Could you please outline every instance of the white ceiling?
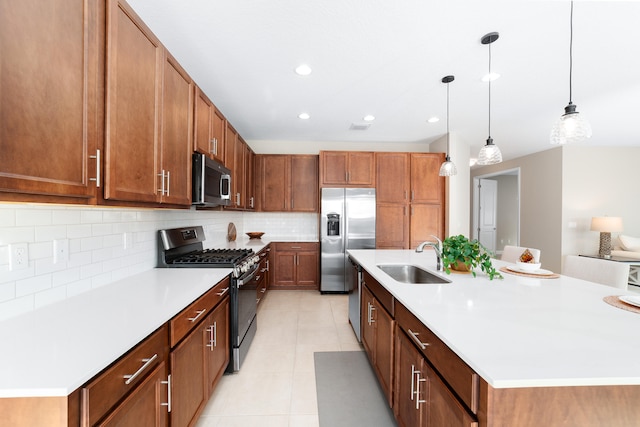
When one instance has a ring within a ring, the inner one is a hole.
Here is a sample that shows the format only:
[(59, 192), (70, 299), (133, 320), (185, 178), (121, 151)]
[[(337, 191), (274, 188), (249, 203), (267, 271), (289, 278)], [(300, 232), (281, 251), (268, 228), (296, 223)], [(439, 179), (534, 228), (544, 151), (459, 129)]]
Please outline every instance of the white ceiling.
[[(473, 158), (488, 137), (488, 85), (480, 80), (488, 71), (488, 47), (480, 43), (481, 36), (496, 30), (501, 36), (492, 46), (492, 71), (502, 74), (492, 85), (491, 134), (506, 160), (550, 148), (549, 131), (569, 101), (569, 1), (377, 0), (127, 0), (135, 10), (246, 140), (305, 141), (367, 141), (375, 150), (375, 142), (431, 142), (446, 133), (446, 85), (440, 82), (443, 76), (453, 74), (457, 78), (450, 86), (450, 129), (457, 139), (470, 144)], [(640, 1), (576, 1), (574, 8), (574, 38), (573, 101), (591, 124), (594, 136), (585, 144), (597, 146), (640, 146)], [(349, 130), (351, 123), (360, 123), (367, 113), (377, 117), (368, 130)], [(304, 78), (292, 71), (302, 62), (312, 66), (313, 73)], [(312, 117), (304, 122), (296, 117), (301, 112), (308, 112)], [(433, 125), (426, 122), (433, 115), (442, 119)]]

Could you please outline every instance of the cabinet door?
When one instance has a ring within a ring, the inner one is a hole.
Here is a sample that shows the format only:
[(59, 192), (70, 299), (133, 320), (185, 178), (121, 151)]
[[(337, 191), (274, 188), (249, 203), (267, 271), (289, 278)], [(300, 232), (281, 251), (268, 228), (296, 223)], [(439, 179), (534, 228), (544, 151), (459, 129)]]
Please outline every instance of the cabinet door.
[(177, 346), (170, 352), (170, 368), (172, 376), (172, 402), (171, 427), (184, 427), (192, 425), (206, 403), (208, 397), (207, 392), (207, 383), (205, 379), (205, 363), (204, 359), (205, 349), (204, 339), (206, 326), (201, 325), (197, 327)]
[(205, 154), (211, 157), (215, 156), (215, 148), (212, 123), (213, 105), (206, 95), (202, 92), (200, 88), (196, 86), (195, 90), (194, 109), (194, 151)]
[(236, 152), (238, 145), (237, 143), (238, 139), (238, 135), (234, 128), (227, 122), (225, 134), (225, 166), (231, 170), (231, 186), (230, 190), (231, 198), (231, 203), (228, 208), (236, 208), (240, 201), (237, 199), (238, 189), (237, 169), (236, 160)]
[(103, 52), (98, 41), (100, 3), (92, 1), (55, 0), (51, 1), (26, 0), (17, 2), (5, 1), (0, 4), (0, 152), (0, 191), (6, 190), (12, 193), (0, 196), (3, 201), (17, 193), (39, 195), (67, 196), (85, 203), (87, 199), (96, 195), (96, 183), (89, 180), (96, 177), (96, 161), (88, 158), (95, 155), (103, 124), (99, 114), (102, 95), (98, 89), (101, 85), (102, 69), (98, 66)]
[(292, 155), (290, 158), (290, 175), (291, 187), (290, 196), (290, 210), (298, 212), (318, 212), (319, 199), (318, 194), (318, 156), (312, 155)]
[(408, 204), (377, 204), (376, 209), (377, 214), (376, 221), (376, 247), (382, 249), (407, 249), (409, 246), (409, 210), (410, 208)]
[[(425, 364), (422, 356), (401, 329), (397, 327), (395, 337), (396, 342), (395, 349), (394, 402), (393, 407), (395, 417), (399, 427), (406, 427), (427, 426), (426, 417), (428, 394), (429, 390), (426, 379)], [(445, 422), (444, 424), (433, 424), (433, 426), (450, 425)]]
[(376, 153), (376, 195), (377, 203), (407, 203), (409, 200), (410, 178), (410, 166), (409, 155), (406, 153)]
[(124, 1), (109, 0), (107, 21), (109, 25), (107, 29), (107, 65), (105, 159), (105, 181), (104, 198), (111, 199), (144, 202), (155, 202), (159, 200), (159, 189), (161, 185), (158, 149), (158, 136), (157, 127), (161, 94), (160, 76), (162, 71), (163, 51), (161, 44)]
[(360, 185), (364, 187), (371, 187), (375, 185), (374, 174), (374, 156), (372, 152), (348, 152), (348, 179), (347, 183), (350, 185)]
[(373, 296), (366, 286), (362, 286), (361, 291), (361, 337), (362, 343), (372, 365), (375, 363), (374, 355), (375, 353), (375, 315), (374, 313), (375, 309)]
[(192, 125), (193, 81), (172, 57), (166, 52), (163, 79), (162, 150), (161, 189), (165, 190), (161, 194), (161, 202), (187, 206), (191, 205), (191, 195)]
[(319, 255), (317, 251), (313, 252), (305, 252), (301, 251), (296, 254), (296, 286), (305, 287), (316, 289), (318, 288), (318, 279)]
[(348, 160), (347, 152), (323, 152), (319, 155), (322, 157), (322, 170), (321, 172), (323, 185), (343, 185), (347, 184)]
[(444, 153), (413, 153), (411, 156), (411, 203), (444, 203), (444, 177), (439, 177), (439, 170), (440, 166), (444, 160)]
[(225, 146), (225, 119), (223, 115), (214, 105), (212, 109), (211, 123), (212, 133), (212, 141), (214, 146), (212, 153), (214, 158), (220, 162), (224, 164)]
[(376, 336), (375, 341), (375, 360), (374, 369), (378, 377), (381, 386), (387, 398), (389, 406), (392, 407), (392, 391), (393, 385), (392, 383), (394, 366), (393, 365), (394, 356), (393, 352), (394, 342), (394, 320), (381, 305), (377, 300), (374, 300), (375, 308), (375, 332)]
[(430, 369), (428, 369), (429, 389), (429, 409), (427, 412), (427, 425), (432, 426), (471, 427), (477, 427), (478, 423), (467, 411), (438, 376)]
[(296, 266), (297, 252), (281, 251), (276, 250), (274, 257), (274, 282), (273, 280), (274, 287), (283, 286), (294, 286), (296, 283)]
[(245, 144), (246, 149), (245, 152), (245, 191), (246, 195), (245, 206), (248, 209), (255, 209), (256, 205), (255, 180), (255, 154), (248, 145)]
[(411, 204), (411, 219), (410, 223), (411, 231), (410, 247), (415, 248), (422, 242), (433, 239), (430, 235), (434, 235), (442, 239), (444, 238), (443, 226), (444, 218), (442, 205), (436, 204)]
[(229, 298), (226, 298), (223, 302), (219, 304), (209, 316), (206, 321), (205, 333), (204, 337), (205, 343), (205, 352), (207, 383), (207, 396), (211, 395), (217, 383), (223, 374), (229, 361), (230, 342), (229, 331)]
[(288, 156), (284, 155), (260, 155), (261, 169), (261, 195), (261, 207), (262, 211), (270, 211), (281, 212), (286, 211), (288, 207), (287, 198), (287, 188), (289, 180)]
[(151, 426), (159, 427), (168, 425), (168, 385), (166, 368), (166, 364), (162, 361), (136, 389), (101, 422), (97, 425), (101, 427), (128, 427)]
[(247, 179), (247, 174), (248, 146), (239, 135), (236, 141), (235, 158), (235, 169), (233, 173), (236, 180), (236, 208), (245, 208), (247, 205), (247, 193), (246, 189)]

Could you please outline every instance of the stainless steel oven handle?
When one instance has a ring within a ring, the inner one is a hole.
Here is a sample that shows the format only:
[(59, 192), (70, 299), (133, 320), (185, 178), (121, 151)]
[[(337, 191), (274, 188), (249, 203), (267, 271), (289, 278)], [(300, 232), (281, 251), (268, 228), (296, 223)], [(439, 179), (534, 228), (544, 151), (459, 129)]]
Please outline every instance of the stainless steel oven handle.
[(253, 278), (258, 270), (259, 265), (255, 264), (252, 268), (252, 269), (248, 271), (240, 277), (236, 279), (237, 283), (237, 286), (240, 287), (250, 282)]

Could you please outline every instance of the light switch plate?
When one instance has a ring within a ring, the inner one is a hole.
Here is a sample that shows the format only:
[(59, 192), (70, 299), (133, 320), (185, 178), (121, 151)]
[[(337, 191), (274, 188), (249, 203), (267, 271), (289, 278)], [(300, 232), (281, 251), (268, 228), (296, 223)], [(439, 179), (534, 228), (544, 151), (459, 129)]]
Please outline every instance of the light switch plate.
[(54, 264), (56, 263), (68, 261), (69, 257), (69, 239), (59, 239), (53, 241), (53, 260)]

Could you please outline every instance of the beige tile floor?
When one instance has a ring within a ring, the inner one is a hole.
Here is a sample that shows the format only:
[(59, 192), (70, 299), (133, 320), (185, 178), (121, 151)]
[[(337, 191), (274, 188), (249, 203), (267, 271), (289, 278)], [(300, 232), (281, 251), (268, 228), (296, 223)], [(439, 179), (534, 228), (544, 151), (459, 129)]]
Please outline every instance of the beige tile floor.
[(268, 292), (258, 311), (258, 330), (248, 355), (239, 373), (223, 376), (195, 427), (318, 427), (318, 418), (313, 353), (317, 351), (355, 351), (362, 350), (348, 321), (348, 297), (344, 295), (322, 295), (317, 291), (287, 291), (277, 290)]

